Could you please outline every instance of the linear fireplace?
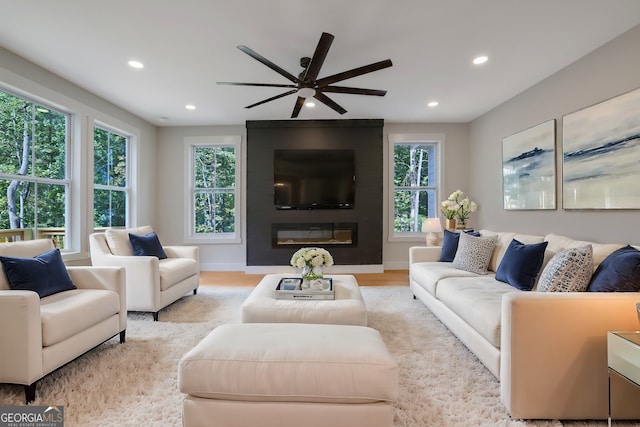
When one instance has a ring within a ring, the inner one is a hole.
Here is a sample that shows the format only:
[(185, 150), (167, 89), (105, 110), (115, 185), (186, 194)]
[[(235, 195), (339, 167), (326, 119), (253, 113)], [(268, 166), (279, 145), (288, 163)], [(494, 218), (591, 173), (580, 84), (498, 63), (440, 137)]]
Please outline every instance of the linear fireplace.
[(347, 222), (345, 223), (278, 223), (272, 224), (272, 248), (279, 248), (315, 245), (320, 246), (329, 246), (352, 247), (357, 246), (357, 223), (353, 222)]

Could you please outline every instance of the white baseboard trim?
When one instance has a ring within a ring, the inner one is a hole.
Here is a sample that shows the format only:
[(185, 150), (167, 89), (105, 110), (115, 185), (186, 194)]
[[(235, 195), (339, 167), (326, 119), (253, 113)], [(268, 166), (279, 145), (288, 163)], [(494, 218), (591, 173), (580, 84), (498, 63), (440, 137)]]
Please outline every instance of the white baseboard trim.
[(384, 269), (387, 270), (407, 270), (409, 269), (409, 265), (408, 261), (396, 261), (394, 262), (388, 262), (384, 264)]
[(244, 263), (203, 263), (201, 262), (200, 266), (200, 270), (203, 271), (244, 271), (246, 267)]
[[(384, 273), (384, 265), (335, 265), (324, 269), (324, 274), (342, 274), (365, 273)], [(280, 273), (284, 274), (289, 273), (296, 273), (292, 266), (245, 266), (244, 269), (245, 273), (250, 274), (275, 274)]]

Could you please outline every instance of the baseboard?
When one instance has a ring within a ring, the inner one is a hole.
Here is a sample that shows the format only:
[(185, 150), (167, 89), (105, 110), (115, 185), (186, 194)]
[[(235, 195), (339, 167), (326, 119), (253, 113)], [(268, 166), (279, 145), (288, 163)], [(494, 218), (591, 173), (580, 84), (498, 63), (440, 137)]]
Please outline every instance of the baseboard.
[[(335, 265), (324, 269), (324, 273), (329, 275), (332, 274), (343, 274), (366, 273), (384, 273), (384, 265)], [(246, 266), (242, 269), (248, 274), (272, 274), (283, 273), (283, 274), (296, 272), (291, 266)]]

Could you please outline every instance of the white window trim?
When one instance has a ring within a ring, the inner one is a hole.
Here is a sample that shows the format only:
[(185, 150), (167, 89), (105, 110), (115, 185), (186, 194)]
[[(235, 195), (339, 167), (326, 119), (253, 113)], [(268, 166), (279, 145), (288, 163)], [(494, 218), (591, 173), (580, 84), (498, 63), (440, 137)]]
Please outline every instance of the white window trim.
[[(132, 191), (132, 187), (131, 183), (133, 174), (132, 171), (132, 147), (135, 137), (128, 132), (116, 128), (101, 121), (93, 120), (93, 126), (90, 130), (91, 134), (91, 167), (90, 172), (92, 185), (90, 198), (91, 202), (89, 211), (91, 219), (91, 225), (93, 228), (94, 220), (94, 193), (96, 189), (103, 189), (121, 191), (125, 191), (125, 204), (126, 208), (125, 217), (125, 227), (129, 228), (133, 227), (132, 222), (132, 201), (133, 199), (131, 195)], [(94, 132), (95, 127), (123, 136), (127, 139), (126, 154), (126, 187), (116, 187), (108, 185), (98, 185), (94, 183)]]
[[(242, 139), (241, 135), (229, 135), (225, 136), (184, 137), (184, 144), (185, 172), (185, 188), (186, 188), (184, 201), (186, 222), (185, 223), (184, 234), (185, 242), (189, 243), (206, 244), (235, 244), (242, 243), (242, 234), (241, 230), (242, 218), (241, 202), (242, 194), (242, 156), (241, 145)], [(194, 189), (193, 175), (194, 165), (194, 152), (193, 147), (200, 146), (212, 146), (210, 145), (229, 146), (234, 146), (236, 158), (235, 183), (235, 203), (234, 207), (235, 215), (235, 232), (231, 233), (212, 233), (200, 236), (192, 232), (195, 219), (192, 204), (192, 197)]]
[[(394, 227), (395, 214), (394, 193), (395, 186), (394, 183), (394, 151), (395, 145), (401, 145), (415, 143), (432, 143), (436, 145), (436, 162), (438, 166), (436, 173), (436, 194), (437, 200), (440, 200), (440, 193), (444, 185), (442, 178), (444, 177), (444, 165), (442, 160), (444, 157), (445, 133), (407, 134), (396, 134), (390, 133), (388, 136), (388, 166), (387, 183), (388, 193), (387, 197), (388, 213), (388, 233), (387, 242), (424, 242), (425, 234), (420, 232), (395, 232)], [(440, 217), (440, 211), (437, 216)]]

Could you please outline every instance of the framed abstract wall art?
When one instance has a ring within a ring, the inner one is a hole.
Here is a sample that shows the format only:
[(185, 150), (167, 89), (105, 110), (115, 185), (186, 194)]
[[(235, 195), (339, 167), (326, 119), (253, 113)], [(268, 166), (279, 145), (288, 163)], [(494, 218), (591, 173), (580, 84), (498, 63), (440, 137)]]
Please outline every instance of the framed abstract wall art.
[(640, 209), (640, 168), (638, 164), (640, 160), (640, 88), (633, 91), (567, 115), (563, 117), (563, 209)]
[(517, 133), (503, 139), (503, 159), (502, 163), (503, 179), (503, 205), (505, 210), (529, 210), (556, 209), (555, 149), (555, 118)]

